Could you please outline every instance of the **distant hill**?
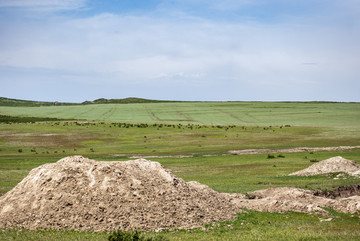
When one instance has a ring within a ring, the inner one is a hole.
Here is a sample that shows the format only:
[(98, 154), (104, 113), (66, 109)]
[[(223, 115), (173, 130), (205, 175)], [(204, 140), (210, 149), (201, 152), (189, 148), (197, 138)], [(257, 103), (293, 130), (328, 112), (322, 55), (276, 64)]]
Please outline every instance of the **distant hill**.
[(0, 97), (0, 106), (14, 106), (12, 107), (19, 106), (27, 107), (48, 106), (56, 106), (71, 105), (75, 105), (102, 104), (118, 104), (139, 103), (151, 103), (172, 102), (180, 102), (178, 101), (153, 100), (132, 97), (128, 98), (120, 99), (108, 99), (102, 98), (92, 101), (86, 101), (81, 103), (77, 103), (53, 102), (45, 102), (37, 101), (23, 100)]
[(45, 102), (37, 101), (23, 100), (0, 97), (0, 106), (25, 106), (31, 107), (42, 106), (46, 106), (65, 105), (76, 105), (76, 103), (71, 103), (53, 102)]
[(92, 101), (86, 101), (81, 104), (120, 104), (137, 103), (152, 103), (171, 102), (177, 102), (179, 101), (174, 101), (158, 100), (142, 99), (144, 98), (128, 97), (130, 98), (118, 99), (108, 99), (102, 98)]

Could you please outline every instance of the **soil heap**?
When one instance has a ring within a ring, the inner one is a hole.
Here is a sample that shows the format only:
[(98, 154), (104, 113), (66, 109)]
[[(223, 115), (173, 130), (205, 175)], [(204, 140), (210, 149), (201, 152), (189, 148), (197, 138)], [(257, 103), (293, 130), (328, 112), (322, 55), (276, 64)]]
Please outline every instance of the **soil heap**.
[(241, 198), (233, 198), (232, 202), (240, 207), (244, 207), (258, 211), (275, 212), (281, 212), (292, 211), (310, 213), (320, 213), (325, 214), (328, 212), (322, 208), (324, 207), (328, 207), (340, 212), (351, 213), (357, 213), (360, 209), (360, 196), (356, 195), (359, 193), (352, 193), (343, 198), (339, 195), (333, 198), (327, 197), (321, 197), (318, 191), (305, 190), (303, 189), (292, 187), (277, 187), (255, 191), (247, 193), (249, 198), (245, 199)]
[(323, 174), (327, 173), (342, 172), (347, 173), (350, 175), (355, 176), (360, 175), (360, 164), (357, 163), (353, 161), (345, 159), (340, 156), (330, 158), (314, 164), (307, 168), (290, 174), (288, 175), (309, 176)]
[(216, 221), (233, 219), (241, 210), (235, 205), (223, 194), (217, 192), (204, 185), (194, 182), (188, 182), (176, 177), (172, 173), (157, 162), (153, 162), (143, 159), (121, 162), (100, 162), (79, 156), (65, 157), (56, 163), (46, 164), (32, 170), (26, 178), (13, 189), (0, 198), (0, 227), (9, 227), (14, 226), (32, 229), (40, 227), (58, 229), (92, 230), (96, 231), (122, 229), (159, 230), (172, 227), (189, 228)]
[(290, 187), (272, 188), (250, 192), (246, 196), (238, 193), (219, 193), (202, 184), (195, 182), (187, 182), (173, 175), (171, 171), (164, 168), (161, 164), (143, 159), (121, 162), (100, 162), (79, 156), (73, 156), (62, 159), (55, 163), (43, 165), (32, 170), (27, 177), (14, 188), (0, 198), (0, 227), (24, 227), (30, 229), (43, 228), (103, 231), (138, 229), (147, 230), (154, 230), (171, 229), (172, 227), (188, 229), (216, 221), (230, 220), (236, 217), (236, 213), (242, 212), (241, 207), (260, 211), (279, 212), (293, 211), (310, 213), (314, 212), (327, 213), (322, 207), (330, 207), (337, 211), (355, 213), (360, 211), (360, 185), (340, 187), (333, 192), (313, 191)]

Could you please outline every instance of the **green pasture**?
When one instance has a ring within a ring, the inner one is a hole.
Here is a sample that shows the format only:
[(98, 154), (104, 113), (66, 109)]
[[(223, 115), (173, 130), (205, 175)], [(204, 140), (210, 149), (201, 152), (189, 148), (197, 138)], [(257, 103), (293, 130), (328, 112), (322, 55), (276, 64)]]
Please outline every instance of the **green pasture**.
[(111, 161), (134, 159), (139, 157), (146, 157), (151, 160), (159, 162), (187, 181), (195, 180), (208, 185), (216, 190), (224, 192), (245, 192), (275, 186), (295, 186), (312, 189), (330, 189), (339, 185), (354, 184), (359, 180), (351, 178), (336, 180), (321, 176), (313, 177), (288, 177), (287, 174), (307, 167), (315, 160), (320, 161), (334, 156), (341, 155), (345, 158), (360, 162), (360, 150), (356, 149), (340, 152), (321, 151), (313, 153), (302, 152), (298, 153), (292, 153), (274, 154), (275, 158), (268, 159), (267, 154), (239, 155), (230, 155), (228, 150), (257, 149), (267, 148), (274, 149), (279, 149), (303, 146), (308, 147), (315, 147), (349, 145), (358, 145), (360, 141), (359, 133), (350, 129), (343, 129), (320, 127), (306, 127), (292, 126), (288, 127), (274, 126), (216, 126), (157, 124), (135, 124), (96, 122), (57, 121), (49, 122), (0, 124), (0, 194), (8, 191), (24, 178), (31, 169), (48, 162), (54, 162), (66, 156), (73, 155), (81, 155), (98, 160)]
[[(307, 167), (318, 161), (339, 155), (360, 163), (360, 148), (344, 151), (327, 151), (291, 153), (276, 153), (272, 159), (266, 154), (240, 155), (229, 155), (229, 150), (257, 149), (269, 148), (275, 149), (302, 147), (354, 146), (360, 144), (360, 103), (331, 103), (207, 102), (175, 102), (173, 103), (99, 104), (70, 106), (24, 107), (0, 107), (0, 194), (10, 190), (28, 174), (31, 169), (46, 163), (53, 162), (70, 155), (80, 155), (101, 161), (122, 161), (144, 156), (153, 161), (157, 161), (173, 171), (175, 175), (187, 181), (194, 180), (207, 185), (218, 191), (244, 193), (255, 190), (271, 187), (293, 186), (308, 189), (330, 190), (341, 185), (359, 184), (359, 179), (348, 177), (344, 179), (335, 179), (331, 176), (298, 177), (287, 175)], [(328, 216), (334, 219), (330, 222), (320, 222), (320, 216), (297, 213), (276, 214), (255, 212), (250, 211), (246, 214), (242, 214), (234, 221), (221, 223), (216, 226), (206, 226), (207, 231), (199, 229), (190, 231), (160, 232), (163, 236), (172, 240), (360, 240), (360, 214), (353, 215), (330, 212)], [(31, 231), (27, 230), (8, 229), (0, 231), (0, 240), (106, 240), (108, 233), (44, 230)]]
[(24, 107), (0, 106), (0, 114), (7, 115), (73, 119), (96, 120), (106, 121), (140, 123), (176, 123), (215, 124), (256, 125), (280, 125), (314, 126), (341, 127), (346, 128), (353, 127), (360, 128), (360, 103), (332, 103), (310, 102), (171, 102), (169, 103), (140, 103), (118, 104), (102, 104), (62, 106)]

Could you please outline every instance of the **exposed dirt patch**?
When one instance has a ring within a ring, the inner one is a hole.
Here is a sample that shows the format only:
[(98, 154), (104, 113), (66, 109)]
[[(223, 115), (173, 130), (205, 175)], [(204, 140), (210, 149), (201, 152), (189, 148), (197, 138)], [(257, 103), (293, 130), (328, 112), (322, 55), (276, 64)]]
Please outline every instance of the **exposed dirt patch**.
[(301, 147), (296, 148), (282, 149), (277, 150), (269, 149), (255, 149), (237, 150), (233, 150), (229, 151), (230, 154), (237, 155), (259, 154), (282, 153), (305, 152), (326, 151), (341, 151), (353, 149), (360, 148), (359, 144), (358, 146), (348, 146), (328, 147), (315, 147), (317, 148)]
[(314, 164), (307, 168), (290, 174), (289, 175), (305, 176), (309, 176), (323, 174), (327, 173), (342, 172), (346, 173), (352, 176), (356, 176), (360, 175), (360, 164), (357, 163), (353, 161), (345, 159), (340, 156), (330, 158)]
[(338, 187), (333, 191), (315, 191), (314, 194), (315, 196), (319, 196), (333, 199), (344, 198), (354, 196), (360, 196), (360, 185), (350, 185), (348, 186), (342, 186)]

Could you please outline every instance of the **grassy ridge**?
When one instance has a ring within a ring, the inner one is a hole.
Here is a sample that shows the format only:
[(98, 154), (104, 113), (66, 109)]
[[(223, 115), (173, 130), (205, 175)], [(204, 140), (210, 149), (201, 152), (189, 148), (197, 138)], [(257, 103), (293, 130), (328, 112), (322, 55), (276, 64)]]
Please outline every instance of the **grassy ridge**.
[(2, 97), (0, 97), (0, 106), (4, 106), (21, 107), (19, 106), (26, 107), (34, 107), (45, 106), (64, 105), (75, 105), (75, 103), (71, 103), (55, 102), (34, 101), (26, 100), (14, 99)]
[(51, 106), (56, 106), (73, 105), (77, 105), (84, 104), (82, 105), (95, 104), (119, 104), (140, 103), (153, 103), (174, 102), (178, 102), (176, 101), (156, 100), (152, 100), (140, 98), (131, 97), (122, 99), (108, 99), (102, 98), (92, 101), (85, 101), (81, 103), (77, 103), (55, 102), (34, 101), (28, 100), (13, 99), (11, 98), (0, 97), (0, 106), (24, 107), (30, 107)]
[(18, 116), (47, 117), (64, 119), (79, 119), (139, 123), (185, 123), (208, 124), (264, 125), (287, 125), (310, 126), (322, 126), (342, 128), (355, 128), (360, 129), (360, 103), (318, 103), (310, 102), (306, 103), (286, 102), (181, 102), (177, 103), (139, 103), (123, 105), (119, 104), (101, 104), (70, 106), (60, 106), (38, 107), (0, 107), (0, 114), (5, 115)]
[(92, 101), (86, 101), (81, 104), (121, 104), (138, 103), (155, 103), (178, 102), (180, 101), (176, 101), (158, 100), (153, 100), (140, 98), (132, 97), (128, 97), (130, 98), (116, 99), (108, 99), (102, 98)]

